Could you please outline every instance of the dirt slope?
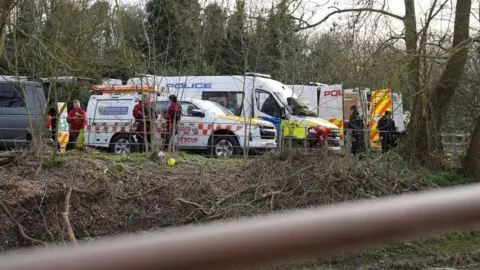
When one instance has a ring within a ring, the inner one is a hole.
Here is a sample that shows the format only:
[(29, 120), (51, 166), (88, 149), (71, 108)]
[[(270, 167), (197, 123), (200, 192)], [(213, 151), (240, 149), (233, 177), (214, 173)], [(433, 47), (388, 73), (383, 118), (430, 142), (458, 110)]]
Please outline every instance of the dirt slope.
[[(125, 157), (98, 155), (63, 155), (54, 162), (26, 159), (5, 162), (0, 168), (0, 199), (5, 207), (0, 220), (0, 249), (5, 250), (45, 243), (62, 243), (65, 238), (65, 226), (61, 216), (65, 206), (65, 196), (71, 187), (72, 193), (70, 200), (69, 219), (77, 239), (86, 239), (129, 232), (148, 230), (210, 220), (262, 214), (267, 212), (335, 203), (364, 198), (372, 198), (436, 187), (430, 181), (413, 172), (388, 163), (369, 160), (360, 162), (352, 158), (328, 157), (321, 153), (290, 152), (273, 154), (247, 160), (222, 160), (183, 155), (177, 158), (178, 164), (174, 167), (161, 166), (149, 160), (146, 156), (136, 155)], [(20, 235), (19, 225), (24, 228), (25, 236)], [(11, 214), (11, 218), (7, 218), (5, 209)]]

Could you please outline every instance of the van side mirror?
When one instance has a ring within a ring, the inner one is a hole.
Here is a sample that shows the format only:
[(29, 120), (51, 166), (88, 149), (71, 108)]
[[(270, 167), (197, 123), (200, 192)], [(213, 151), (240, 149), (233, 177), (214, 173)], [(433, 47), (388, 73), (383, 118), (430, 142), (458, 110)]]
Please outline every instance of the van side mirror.
[(293, 98), (289, 97), (287, 99), (287, 105), (292, 106), (292, 99)]
[(282, 119), (286, 119), (286, 111), (285, 107), (281, 107), (280, 112), (280, 118)]
[(201, 118), (205, 117), (205, 113), (201, 110), (197, 109), (194, 109), (190, 111), (190, 113), (192, 116), (199, 117), (203, 117)]

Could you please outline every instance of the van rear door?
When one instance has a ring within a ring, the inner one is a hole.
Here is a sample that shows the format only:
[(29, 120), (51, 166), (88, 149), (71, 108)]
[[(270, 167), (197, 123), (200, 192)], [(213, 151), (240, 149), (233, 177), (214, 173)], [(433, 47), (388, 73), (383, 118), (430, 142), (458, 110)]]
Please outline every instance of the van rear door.
[(88, 109), (87, 117), (91, 117), (88, 121), (91, 126), (90, 131), (85, 135), (89, 145), (97, 147), (109, 147), (112, 137), (115, 133), (120, 132), (122, 127), (132, 126), (133, 120), (133, 116), (132, 112), (135, 104), (135, 99), (131, 97), (125, 97), (121, 96), (117, 98), (99, 98), (91, 97)]

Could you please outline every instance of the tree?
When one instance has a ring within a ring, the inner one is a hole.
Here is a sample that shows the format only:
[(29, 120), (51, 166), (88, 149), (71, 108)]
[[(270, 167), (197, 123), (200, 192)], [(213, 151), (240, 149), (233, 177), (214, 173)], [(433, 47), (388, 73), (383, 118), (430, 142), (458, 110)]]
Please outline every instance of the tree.
[(479, 107), (480, 103), (480, 79), (478, 75), (480, 71), (480, 45), (478, 45), (474, 53), (475, 57), (473, 61), (474, 66), (471, 75), (471, 80), (469, 84), (470, 88), (474, 94), (461, 101), (461, 105), (465, 105), (464, 100), (475, 101), (474, 105), (477, 105), (473, 110), (470, 106), (470, 111), (473, 111), (476, 117), (475, 124), (470, 140), (465, 159), (465, 166), (467, 173), (477, 181), (480, 181), (480, 111)]
[(405, 82), (408, 95), (413, 97), (410, 107), (411, 113), (411, 120), (408, 127), (409, 135), (406, 146), (408, 151), (404, 151), (411, 162), (435, 167), (439, 165), (441, 160), (437, 158), (442, 149), (441, 136), (442, 126), (453, 95), (458, 85), (463, 72), (470, 42), (469, 33), (469, 24), (471, 5), (471, 0), (457, 1), (455, 9), (455, 20), (450, 55), (438, 80), (432, 88), (428, 84), (422, 85), (420, 81), (422, 68), (422, 60), (429, 56), (423, 54), (428, 44), (428, 33), (431, 21), (445, 6), (448, 1), (442, 2), (435, 0), (429, 10), (425, 25), (419, 32), (417, 28), (417, 22), (414, 0), (405, 0), (405, 16), (400, 16), (383, 10), (370, 7), (346, 9), (342, 10), (338, 9), (330, 13), (321, 20), (313, 24), (304, 23), (296, 30), (305, 30), (321, 24), (333, 15), (347, 12), (380, 14), (395, 19), (403, 21), (404, 25), (405, 56), (408, 60), (408, 64), (405, 69)]
[(248, 41), (247, 36), (245, 22), (246, 22), (245, 1), (243, 0), (237, 0), (235, 12), (229, 18), (225, 37), (222, 46), (221, 55), (221, 62), (218, 66), (218, 73), (229, 75), (243, 73), (247, 68), (246, 64), (247, 64), (246, 58), (247, 54), (246, 50)]
[(196, 0), (151, 0), (147, 3), (146, 10), (148, 16), (149, 34), (152, 38), (153, 52), (153, 56), (155, 60), (159, 60), (163, 63), (165, 67), (175, 68), (179, 69), (189, 65), (194, 61), (194, 42), (196, 37), (195, 33), (200, 11), (200, 6)]
[(0, 55), (3, 53), (6, 36), (7, 25), (9, 21), (10, 14), (13, 9), (20, 1), (18, 0), (5, 0), (0, 3)]
[(225, 37), (225, 28), (227, 20), (227, 16), (225, 11), (218, 4), (214, 3), (206, 6), (204, 10), (204, 15), (202, 27), (202, 31), (204, 34), (203, 42), (204, 48), (203, 57), (208, 65), (214, 68), (215, 72), (219, 72), (220, 70), (219, 66), (220, 62), (220, 55), (222, 48), (222, 43)]
[[(471, 3), (471, 0), (464, 1), (457, 1), (455, 12), (455, 17), (452, 48), (448, 61), (435, 86), (431, 89), (424, 91), (423, 95), (417, 95), (413, 100), (411, 120), (409, 126), (410, 135), (408, 141), (409, 145), (410, 157), (412, 161), (417, 161), (421, 164), (432, 166), (437, 166), (442, 163), (435, 154), (442, 152), (442, 127), (450, 106), (451, 101), (463, 73), (471, 40), (469, 36)], [(415, 90), (419, 91), (418, 85), (419, 77), (418, 73), (420, 69), (418, 62), (420, 61), (419, 56), (412, 56), (412, 67), (408, 68), (417, 76), (408, 79), (410, 83), (417, 86)], [(407, 48), (415, 49), (415, 53), (419, 54), (423, 51), (421, 46), (425, 46), (426, 40), (423, 34), (420, 39), (420, 48), (416, 48), (415, 38), (413, 38), (413, 28), (406, 31), (411, 32), (412, 37), (407, 40)], [(413, 18), (406, 19), (406, 25), (413, 25)]]

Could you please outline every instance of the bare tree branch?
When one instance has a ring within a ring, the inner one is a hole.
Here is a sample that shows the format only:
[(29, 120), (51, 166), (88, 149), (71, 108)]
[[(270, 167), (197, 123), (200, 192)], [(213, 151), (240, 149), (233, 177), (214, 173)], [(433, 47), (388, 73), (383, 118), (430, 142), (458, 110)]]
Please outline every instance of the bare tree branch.
[(296, 20), (297, 20), (304, 24), (305, 26), (297, 28), (296, 32), (316, 27), (316, 26), (320, 25), (330, 18), (332, 16), (336, 14), (338, 14), (350, 12), (369, 12), (378, 13), (403, 21), (404, 17), (397, 15), (381, 9), (369, 8), (361, 8), (343, 9), (339, 9), (335, 7), (329, 7), (331, 8), (335, 8), (336, 10), (330, 13), (318, 22), (311, 24), (303, 20), (296, 18)]
[(25, 239), (30, 241), (34, 243), (38, 243), (43, 245), (46, 246), (46, 243), (42, 241), (31, 237), (26, 234), (23, 227), (13, 216), (8, 209), (6, 205), (2, 202), (0, 202), (0, 206), (9, 219), (16, 225), (21, 236)]
[(72, 242), (75, 244), (77, 244), (76, 238), (73, 231), (71, 224), (68, 217), (69, 213), (69, 211), (70, 197), (72, 192), (72, 188), (70, 188), (67, 193), (65, 197), (64, 206), (64, 210), (61, 215), (65, 226), (66, 232), (66, 234), (68, 241)]

